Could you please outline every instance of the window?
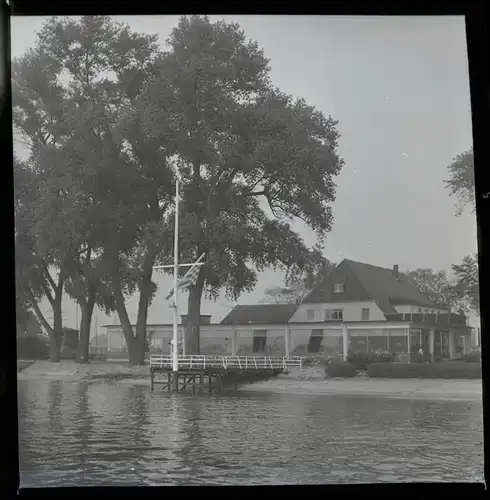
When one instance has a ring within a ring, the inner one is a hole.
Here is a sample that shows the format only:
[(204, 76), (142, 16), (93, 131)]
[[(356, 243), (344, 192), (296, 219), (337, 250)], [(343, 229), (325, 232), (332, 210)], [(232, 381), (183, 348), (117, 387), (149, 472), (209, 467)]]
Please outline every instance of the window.
[(427, 314), (429, 313), (429, 309), (425, 309), (424, 313), (425, 311), (425, 314)]
[(255, 330), (253, 333), (253, 337), (252, 352), (264, 352), (265, 350), (266, 345), (267, 341), (267, 331), (265, 330)]
[(422, 313), (422, 308), (418, 308), (418, 313)]
[(309, 321), (314, 321), (314, 313), (315, 313), (314, 309), (307, 309), (306, 312), (306, 320)]
[(336, 294), (343, 293), (344, 291), (344, 283), (342, 282), (338, 282), (340, 283), (334, 283), (333, 288), (333, 292)]
[(322, 328), (317, 330), (312, 330), (310, 336), (307, 351), (309, 353), (319, 353), (324, 336)]
[(330, 310), (325, 310), (325, 321), (343, 321), (343, 310), (341, 309), (334, 309)]
[(370, 318), (370, 309), (368, 308), (362, 308), (362, 321), (368, 321)]

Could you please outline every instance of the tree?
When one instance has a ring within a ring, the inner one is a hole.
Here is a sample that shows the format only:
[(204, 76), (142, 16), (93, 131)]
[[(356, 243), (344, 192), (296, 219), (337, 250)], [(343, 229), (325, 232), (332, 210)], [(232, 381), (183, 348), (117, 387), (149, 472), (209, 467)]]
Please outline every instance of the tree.
[(454, 265), (451, 267), (456, 278), (455, 291), (460, 300), (467, 304), (466, 309), (470, 309), (479, 314), (480, 309), (479, 294), (479, 287), (478, 264), (477, 254), (469, 255), (464, 257), (460, 265)]
[[(238, 24), (221, 21), (212, 24), (206, 16), (183, 16), (167, 41), (170, 49), (162, 55), (157, 65), (158, 76), (148, 84), (138, 100), (139, 109), (144, 117), (142, 124), (145, 132), (173, 152), (174, 167), (179, 167), (183, 182), (181, 232), (181, 259), (190, 261), (205, 253), (206, 265), (201, 267), (196, 285), (190, 288), (188, 300), (188, 321), (185, 335), (186, 353), (199, 353), (199, 324), (202, 293), (215, 298), (221, 287), (233, 299), (246, 290), (252, 290), (257, 280), (256, 272), (270, 266), (286, 269), (290, 278), (301, 274), (308, 265), (318, 264), (322, 258), (320, 245), (312, 249), (307, 247), (301, 237), (292, 230), (288, 221), (298, 219), (314, 230), (321, 242), (331, 228), (333, 219), (330, 205), (335, 199), (334, 177), (340, 173), (343, 163), (336, 151), (339, 134), (336, 128), (337, 122), (300, 99), (294, 99), (273, 86), (269, 78), (270, 64), (256, 43), (248, 40)], [(172, 231), (172, 218), (168, 217), (167, 230)]]
[[(53, 199), (47, 185), (49, 181), (45, 173), (37, 171), (32, 166), (14, 159), (15, 229), (16, 292), (18, 311), (22, 312), (32, 308), (50, 338), (50, 359), (54, 362), (59, 361), (62, 338), (62, 320), (61, 301), (65, 277), (64, 270), (68, 239), (60, 237), (59, 225), (63, 222), (54, 222), (53, 227), (45, 231), (43, 230), (45, 214), (41, 208), (43, 203)], [(47, 298), (53, 310), (53, 326), (51, 326), (42, 313), (38, 305), (43, 296)]]
[[(82, 233), (90, 236), (84, 261), (76, 264), (75, 286), (70, 286), (71, 294), (76, 293), (79, 302), (90, 316), (93, 309), (95, 284), (103, 284), (97, 295), (105, 297), (105, 306), (115, 309), (119, 316), (128, 347), (131, 364), (144, 364), (147, 310), (157, 288), (152, 279), (153, 266), (160, 251), (164, 229), (162, 223), (172, 194), (171, 173), (166, 162), (169, 154), (159, 141), (146, 137), (141, 129), (138, 113), (132, 113), (134, 101), (145, 83), (153, 78), (152, 67), (158, 51), (156, 37), (131, 32), (127, 26), (104, 16), (84, 16), (79, 22), (55, 19), (46, 25), (42, 35), (45, 50), (72, 79), (67, 89), (71, 102), (69, 116), (72, 135), (65, 145), (64, 157), (59, 151), (50, 151), (51, 161), (58, 156), (60, 164), (68, 163), (72, 175), (82, 180), (78, 195), (86, 205), (83, 219), (90, 227)], [(126, 308), (125, 299), (136, 291), (140, 293), (136, 329), (134, 333)], [(89, 265), (88, 252), (95, 261)]]
[(445, 270), (434, 270), (427, 268), (419, 268), (414, 270), (408, 270), (403, 273), (409, 280), (413, 284), (436, 305), (442, 309), (452, 312), (458, 310), (461, 305), (457, 295), (454, 290), (455, 283), (447, 274)]
[[(163, 216), (170, 202), (171, 174), (167, 165), (167, 153), (158, 141), (146, 137), (138, 123), (138, 113), (131, 113), (134, 101), (144, 84), (153, 77), (152, 66), (158, 50), (155, 36), (141, 35), (131, 32), (128, 27), (105, 16), (83, 16), (80, 21), (51, 18), (39, 33), (37, 45), (18, 64), (18, 69), (29, 74), (18, 83), (16, 114), (18, 128), (30, 138), (31, 161), (50, 172), (50, 189), (55, 192), (56, 211), (44, 215), (44, 227), (50, 227), (54, 217), (66, 222), (60, 234), (70, 234), (71, 252), (63, 262), (63, 283), (68, 293), (80, 304), (82, 311), (82, 327), (79, 357), (86, 357), (91, 318), (94, 305), (111, 310), (115, 309), (120, 317), (132, 364), (144, 363), (147, 309), (157, 287), (151, 278), (154, 263), (161, 248)], [(136, 291), (140, 292), (137, 326), (134, 333), (124, 300)], [(45, 73), (47, 82), (40, 82), (34, 76)]]
[(457, 210), (456, 215), (460, 216), (467, 205), (471, 206), (473, 213), (475, 209), (475, 187), (474, 174), (473, 147), (462, 153), (453, 159), (452, 163), (448, 167), (449, 175), (449, 179), (445, 181), (446, 188), (450, 189), (450, 195), (457, 196), (459, 203)]
[(274, 303), (278, 304), (283, 303), (295, 304), (303, 301), (316, 285), (322, 283), (325, 278), (336, 268), (337, 264), (325, 259), (321, 266), (314, 272), (307, 273), (301, 279), (297, 278), (292, 282), (282, 287), (278, 286), (269, 288), (265, 290), (265, 296), (261, 302)]

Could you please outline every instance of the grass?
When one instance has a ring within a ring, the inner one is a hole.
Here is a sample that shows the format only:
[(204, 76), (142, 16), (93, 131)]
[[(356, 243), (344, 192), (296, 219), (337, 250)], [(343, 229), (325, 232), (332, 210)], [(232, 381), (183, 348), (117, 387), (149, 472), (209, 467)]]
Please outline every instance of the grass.
[(482, 376), (480, 363), (462, 362), (450, 362), (446, 363), (422, 364), (421, 363), (403, 364), (372, 363), (367, 370), (367, 376), (374, 378), (426, 378), (449, 379), (480, 379)]

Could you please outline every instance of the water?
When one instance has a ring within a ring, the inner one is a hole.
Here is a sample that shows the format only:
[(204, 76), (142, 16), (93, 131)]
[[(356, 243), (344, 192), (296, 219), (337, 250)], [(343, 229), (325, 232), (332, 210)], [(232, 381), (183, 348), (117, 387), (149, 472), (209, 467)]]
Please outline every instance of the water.
[(22, 486), (186, 485), (321, 484), (415, 481), (483, 481), (482, 404), (478, 403), (329, 396), (317, 396), (256, 393), (208, 396), (174, 395), (158, 391), (152, 393), (145, 387), (128, 387), (106, 384), (94, 385), (39, 381), (19, 381), (20, 466)]

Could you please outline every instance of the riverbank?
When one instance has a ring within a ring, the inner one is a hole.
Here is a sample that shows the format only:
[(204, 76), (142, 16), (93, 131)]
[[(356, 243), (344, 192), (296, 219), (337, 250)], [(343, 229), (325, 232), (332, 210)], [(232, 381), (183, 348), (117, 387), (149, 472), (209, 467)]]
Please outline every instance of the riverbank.
[(93, 362), (89, 364), (78, 364), (74, 361), (62, 361), (59, 363), (52, 363), (48, 361), (37, 361), (31, 364), (28, 361), (18, 362), (18, 366), (25, 366), (17, 375), (18, 380), (36, 380), (41, 379), (65, 381), (66, 382), (94, 382), (106, 380), (118, 380), (131, 379), (140, 382), (144, 380), (149, 385), (149, 366), (133, 366), (121, 364), (100, 362)]
[[(248, 384), (240, 385), (239, 391), (318, 395), (339, 395), (441, 400), (454, 401), (482, 401), (482, 385), (481, 380), (415, 379), (393, 379), (371, 378), (364, 376), (346, 379), (326, 379), (324, 369), (320, 367), (308, 367), (285, 374)], [(52, 363), (45, 361), (22, 362), (25, 367), (18, 374), (18, 380), (56, 380), (74, 383), (79, 382), (91, 383), (114, 382), (122, 385), (137, 386), (149, 386), (149, 366), (139, 366), (135, 367), (123, 364), (94, 362), (87, 365), (78, 364), (73, 361), (63, 361), (59, 363)]]
[(322, 395), (339, 395), (364, 396), (409, 399), (425, 399), (449, 401), (482, 401), (482, 380), (465, 379), (397, 379), (370, 378), (366, 376), (358, 376), (353, 378), (337, 379), (327, 379), (322, 367), (307, 367), (274, 378), (241, 386), (240, 389), (249, 392), (265, 392), (295, 394)]

